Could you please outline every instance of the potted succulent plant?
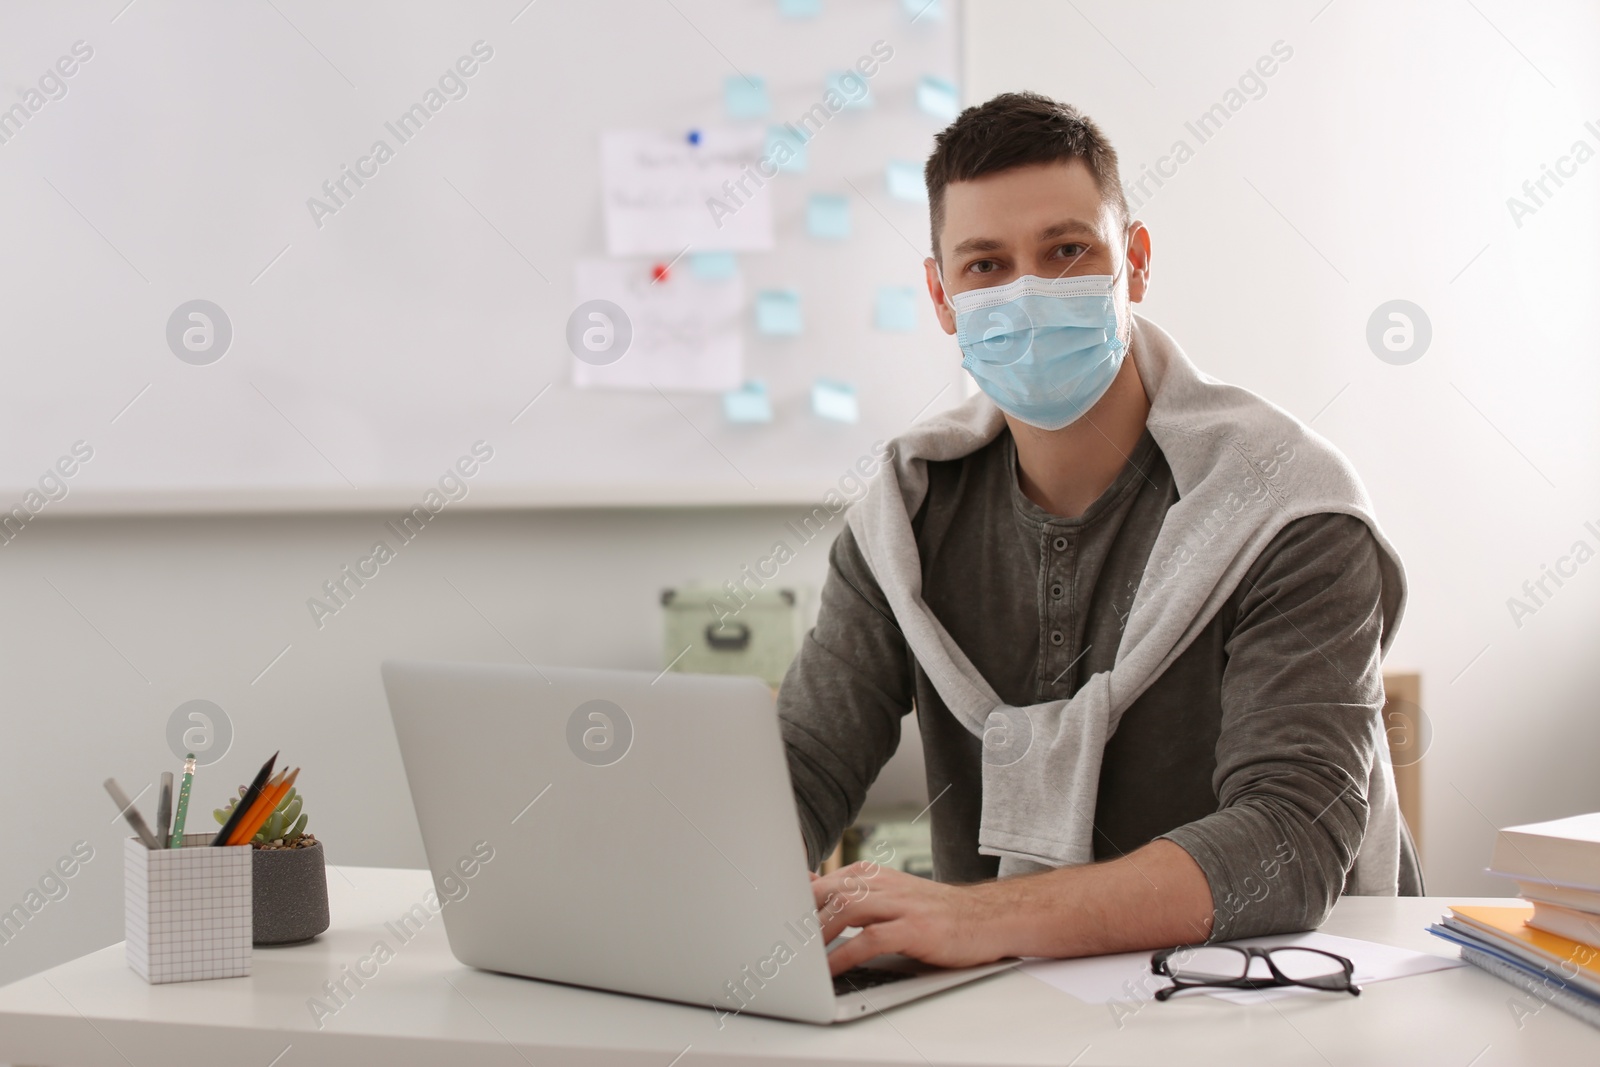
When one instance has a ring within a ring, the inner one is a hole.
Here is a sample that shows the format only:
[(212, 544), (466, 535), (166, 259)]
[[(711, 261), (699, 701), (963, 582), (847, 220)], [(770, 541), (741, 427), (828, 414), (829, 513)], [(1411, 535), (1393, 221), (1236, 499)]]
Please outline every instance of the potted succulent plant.
[[(314, 835), (304, 832), (308, 819), (301, 796), (291, 786), (252, 839), (252, 906), (253, 944), (260, 945), (286, 944), (309, 940), (329, 928), (330, 919), (323, 847)], [(238, 796), (213, 813), (219, 824), (226, 822), (246, 788), (241, 785)]]

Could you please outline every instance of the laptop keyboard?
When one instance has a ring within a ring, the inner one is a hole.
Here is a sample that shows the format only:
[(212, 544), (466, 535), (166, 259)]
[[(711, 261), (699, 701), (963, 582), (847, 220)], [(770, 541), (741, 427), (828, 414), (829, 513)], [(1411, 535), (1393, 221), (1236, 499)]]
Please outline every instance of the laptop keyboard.
[(918, 976), (915, 972), (858, 966), (849, 969), (833, 977), (834, 992), (836, 996), (864, 990)]

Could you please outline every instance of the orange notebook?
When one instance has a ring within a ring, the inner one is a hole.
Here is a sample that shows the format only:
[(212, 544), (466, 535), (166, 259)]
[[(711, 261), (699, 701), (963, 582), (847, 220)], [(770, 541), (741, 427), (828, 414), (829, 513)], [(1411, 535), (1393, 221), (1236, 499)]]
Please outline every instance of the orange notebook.
[(1550, 969), (1565, 979), (1600, 995), (1600, 949), (1525, 924), (1533, 914), (1533, 907), (1464, 906), (1450, 907), (1456, 921), (1512, 954)]

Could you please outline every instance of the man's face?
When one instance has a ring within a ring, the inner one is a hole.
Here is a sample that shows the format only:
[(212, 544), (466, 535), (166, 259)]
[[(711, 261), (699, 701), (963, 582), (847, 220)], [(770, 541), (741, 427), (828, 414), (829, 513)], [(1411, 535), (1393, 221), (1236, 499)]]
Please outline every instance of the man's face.
[[(1149, 237), (1143, 225), (1135, 221), (1124, 230), (1111, 207), (1104, 200), (1086, 163), (1075, 160), (1026, 165), (947, 185), (945, 192), (945, 222), (939, 238), (944, 286), (940, 282), (933, 258), (926, 261), (927, 283), (945, 333), (955, 334), (955, 321), (943, 297), (965, 291), (1002, 285), (1028, 274), (1044, 278), (1119, 274), (1116, 293), (1121, 333), (1128, 329), (1127, 302), (1142, 300), (1148, 285)], [(1124, 264), (1124, 236), (1128, 247)]]

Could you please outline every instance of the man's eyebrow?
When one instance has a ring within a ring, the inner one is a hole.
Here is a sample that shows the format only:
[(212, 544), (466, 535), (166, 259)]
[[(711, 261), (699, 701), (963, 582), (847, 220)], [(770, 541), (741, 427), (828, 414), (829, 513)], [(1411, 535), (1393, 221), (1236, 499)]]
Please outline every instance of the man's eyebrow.
[[(1090, 237), (1097, 240), (1101, 239), (1100, 230), (1095, 226), (1083, 220), (1071, 218), (1054, 223), (1041, 230), (1037, 239), (1042, 242), (1069, 235)], [(950, 251), (950, 255), (954, 257), (976, 252), (990, 252), (1002, 250), (1005, 246), (1003, 242), (994, 238), (974, 237), (961, 242)]]
[(1087, 236), (1099, 239), (1101, 235), (1099, 229), (1087, 222), (1077, 219), (1067, 219), (1047, 227), (1039, 233), (1039, 240), (1044, 241), (1068, 235), (1078, 235)]
[(971, 252), (992, 251), (1001, 250), (1005, 246), (1001, 241), (991, 238), (976, 237), (967, 239), (953, 248), (950, 254), (955, 257)]

